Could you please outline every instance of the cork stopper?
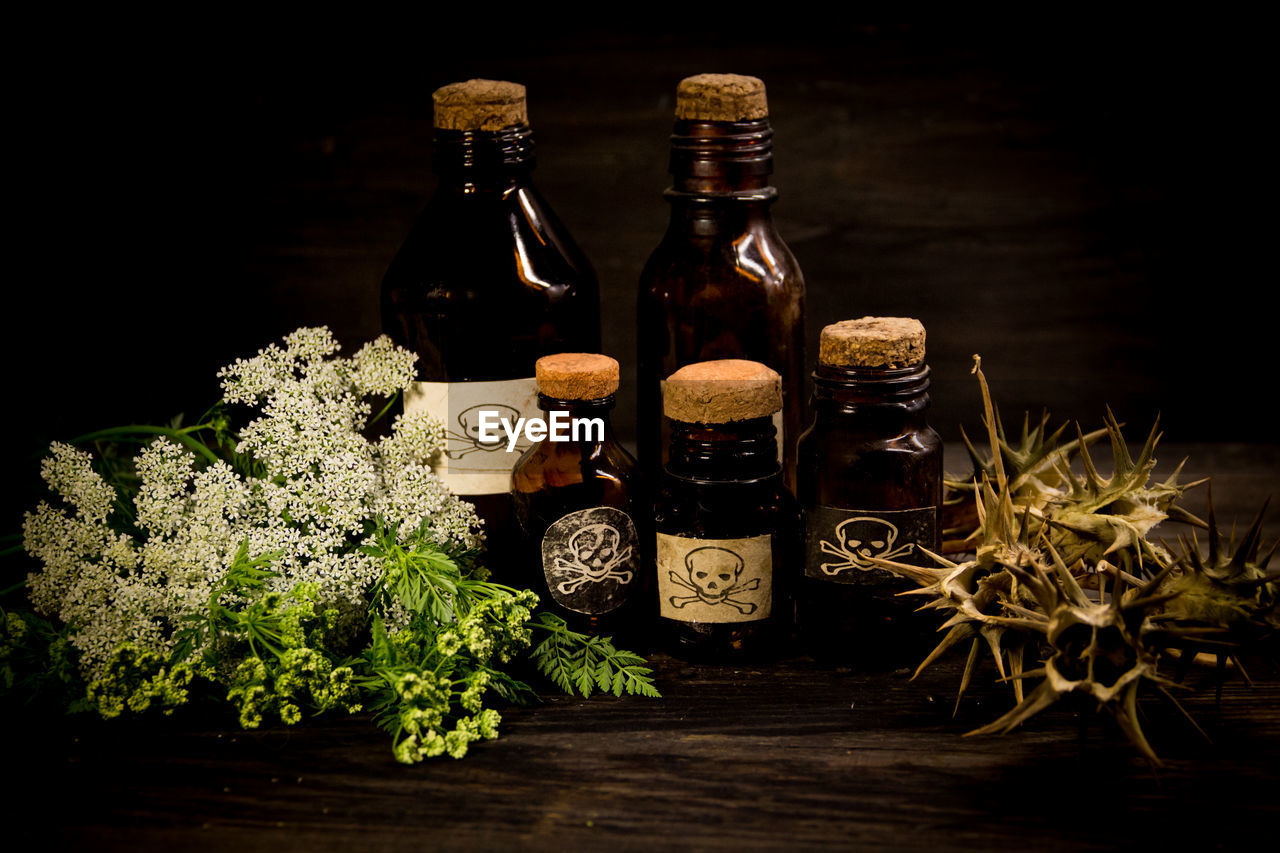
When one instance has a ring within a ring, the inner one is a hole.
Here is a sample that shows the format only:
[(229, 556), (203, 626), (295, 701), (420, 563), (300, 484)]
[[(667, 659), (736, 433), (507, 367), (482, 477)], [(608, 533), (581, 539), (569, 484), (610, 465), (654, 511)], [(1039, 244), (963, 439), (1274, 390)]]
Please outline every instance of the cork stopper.
[(839, 367), (907, 367), (924, 363), (926, 348), (926, 335), (924, 326), (917, 319), (893, 317), (865, 317), (855, 320), (848, 320), (826, 326), (820, 335), (819, 360), (822, 364)]
[(479, 79), (445, 85), (433, 93), (434, 111), (434, 126), (439, 129), (462, 131), (494, 131), (509, 127), (528, 123), (525, 86), (510, 82)]
[(539, 391), (549, 397), (562, 400), (590, 400), (604, 398), (618, 391), (620, 375), (619, 364), (615, 359), (604, 355), (585, 353), (562, 353), (539, 358), (535, 365), (535, 376)]
[(732, 74), (700, 74), (683, 79), (677, 86), (676, 119), (700, 121), (738, 121), (760, 119), (769, 116), (764, 82), (756, 77)]
[(688, 423), (725, 423), (771, 416), (782, 408), (781, 380), (778, 373), (758, 362), (738, 359), (726, 359), (695, 363), (679, 369), (667, 379), (664, 388), (664, 414), (671, 419)]

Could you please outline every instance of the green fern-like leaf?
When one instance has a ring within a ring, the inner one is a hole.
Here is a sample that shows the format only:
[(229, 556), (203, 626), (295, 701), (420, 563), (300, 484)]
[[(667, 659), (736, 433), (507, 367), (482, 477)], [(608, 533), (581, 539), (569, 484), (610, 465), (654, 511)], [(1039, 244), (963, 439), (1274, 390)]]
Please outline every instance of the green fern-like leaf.
[(572, 631), (563, 619), (548, 613), (540, 613), (530, 625), (547, 633), (546, 638), (534, 648), (532, 655), (538, 670), (566, 693), (589, 697), (596, 691), (618, 695), (628, 694), (657, 698), (661, 696), (653, 682), (651, 668), (645, 666), (645, 659), (632, 652), (615, 648), (610, 638), (590, 636)]

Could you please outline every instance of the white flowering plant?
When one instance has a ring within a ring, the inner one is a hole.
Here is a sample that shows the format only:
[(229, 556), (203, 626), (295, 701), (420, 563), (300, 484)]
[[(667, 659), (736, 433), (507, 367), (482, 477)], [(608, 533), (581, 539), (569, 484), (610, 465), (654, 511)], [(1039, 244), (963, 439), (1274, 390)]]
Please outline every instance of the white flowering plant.
[[(531, 702), (537, 693), (510, 671), (522, 656), (566, 692), (658, 695), (643, 659), (601, 638), (577, 634), (552, 613), (538, 613), (536, 594), (491, 582), (481, 563), (483, 530), (472, 506), (451, 494), (431, 469), (445, 439), (441, 423), (414, 412), (398, 416), (383, 437), (367, 437), (413, 379), (416, 356), (382, 336), (345, 359), (329, 329), (304, 328), (219, 372), (224, 399), (194, 425), (119, 427), (52, 446), (40, 470), (53, 495), (25, 516), (22, 545), (39, 566), (25, 581), (33, 612), (0, 611), (0, 687), (9, 691), (56, 687), (74, 710), (91, 710), (107, 717), (158, 710), (166, 714), (204, 694), (232, 703), (246, 728), (271, 720), (293, 725), (309, 713), (371, 711), (392, 734), (395, 758), (408, 764), (440, 754), (463, 757), (472, 741), (496, 737), (500, 716), (486, 701)], [(251, 416), (236, 430), (236, 413), (247, 408)]]

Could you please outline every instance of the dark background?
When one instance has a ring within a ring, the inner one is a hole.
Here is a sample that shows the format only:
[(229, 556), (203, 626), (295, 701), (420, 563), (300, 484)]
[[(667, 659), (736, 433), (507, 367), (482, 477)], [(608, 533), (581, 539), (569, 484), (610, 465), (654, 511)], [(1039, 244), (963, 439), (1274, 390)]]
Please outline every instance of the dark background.
[[(46, 441), (104, 426), (197, 413), (217, 396), (215, 369), (303, 324), (328, 324), (350, 350), (377, 334), (380, 277), (432, 189), (430, 92), (444, 83), (479, 75), (525, 82), (539, 146), (538, 184), (597, 266), (604, 300), (604, 349), (634, 369), (633, 303), (639, 270), (665, 228), (666, 154), (675, 85), (682, 76), (705, 71), (748, 72), (766, 80), (775, 132), (777, 222), (808, 278), (810, 358), (823, 324), (866, 314), (915, 315), (926, 323), (935, 378), (933, 422), (949, 441), (980, 414), (969, 354), (979, 352), (1006, 414), (1031, 409), (1096, 424), (1109, 403), (1137, 436), (1161, 410), (1169, 441), (1274, 442), (1266, 411), (1274, 386), (1271, 167), (1262, 155), (1273, 95), (1262, 90), (1267, 50), (1248, 23), (1129, 24), (1095, 20), (850, 27), (825, 20), (752, 21), (569, 31), (496, 17), (491, 22), (420, 24), (391, 19), (367, 27), (333, 20), (323, 33), (253, 21), (87, 21), (77, 33), (13, 31), (38, 57), (10, 78), (16, 232), (3, 323), (11, 453), (4, 454), (4, 529), (39, 491), (35, 464)], [(633, 436), (633, 403), (625, 387), (617, 419), (624, 439)]]

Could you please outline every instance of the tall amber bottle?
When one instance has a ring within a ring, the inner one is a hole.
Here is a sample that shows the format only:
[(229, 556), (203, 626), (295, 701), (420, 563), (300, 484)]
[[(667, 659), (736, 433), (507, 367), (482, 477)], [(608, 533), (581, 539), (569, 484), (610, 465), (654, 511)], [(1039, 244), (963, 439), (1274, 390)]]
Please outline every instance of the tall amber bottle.
[(792, 623), (791, 592), (800, 561), (800, 511), (782, 480), (773, 415), (782, 408), (781, 382), (775, 371), (753, 361), (726, 359), (689, 365), (674, 373), (665, 385), (664, 410), (671, 421), (672, 446), (654, 508), (656, 585), (658, 590), (659, 636), (664, 647), (673, 654), (695, 660), (717, 661), (765, 657), (782, 649)]
[(782, 377), (783, 403), (777, 422), (787, 484), (794, 486), (794, 444), (802, 427), (804, 283), (798, 264), (774, 226), (770, 211), (777, 194), (769, 182), (772, 169), (772, 137), (764, 85), (758, 78), (737, 75), (702, 74), (679, 83), (670, 163), (673, 185), (665, 194), (672, 207), (669, 228), (642, 273), (638, 306), (638, 447), (644, 471), (656, 474), (666, 457), (667, 431), (662, 416), (662, 382), (680, 367), (700, 361), (730, 358), (750, 359), (768, 365)]
[(817, 657), (852, 662), (868, 669), (919, 662), (919, 653), (937, 643), (929, 620), (913, 612), (920, 602), (913, 596), (897, 596), (917, 586), (875, 566), (874, 557), (921, 565), (937, 565), (921, 548), (937, 552), (939, 545), (938, 509), (941, 501), (942, 447), (938, 434), (927, 424), (929, 369), (925, 362), (925, 329), (914, 319), (869, 317), (830, 325), (822, 331), (818, 366), (814, 374), (813, 423), (799, 440), (798, 496), (806, 517), (805, 568), (797, 596), (798, 629), (806, 647)]
[(647, 541), (641, 537), (648, 508), (641, 498), (636, 460), (617, 441), (610, 418), (619, 381), (619, 362), (602, 354), (567, 353), (540, 358), (536, 365), (540, 408), (547, 414), (549, 435), (525, 453), (513, 472), (512, 485), (515, 513), (522, 536), (521, 570), (527, 572), (523, 585), (538, 592), (545, 607), (565, 619), (575, 631), (618, 636), (630, 643), (639, 638), (648, 611)]
[(406, 410), (424, 410), (444, 421), (449, 442), (436, 470), (451, 490), (475, 504), (486, 525), (488, 564), (498, 580), (509, 576), (507, 564), (514, 559), (515, 527), (511, 512), (510, 475), (527, 442), (508, 452), (507, 443), (482, 440), (477, 415), (479, 407), (493, 408), (510, 418), (539, 416), (534, 367), (539, 356), (566, 351), (596, 351), (599, 347), (599, 301), (597, 280), (588, 262), (531, 181), (534, 164), (533, 135), (528, 122), (524, 86), (502, 81), (473, 80), (445, 86), (434, 93), (436, 191), (385, 275), (382, 294), (383, 325), (390, 337), (418, 354), (419, 381), (405, 399)]

